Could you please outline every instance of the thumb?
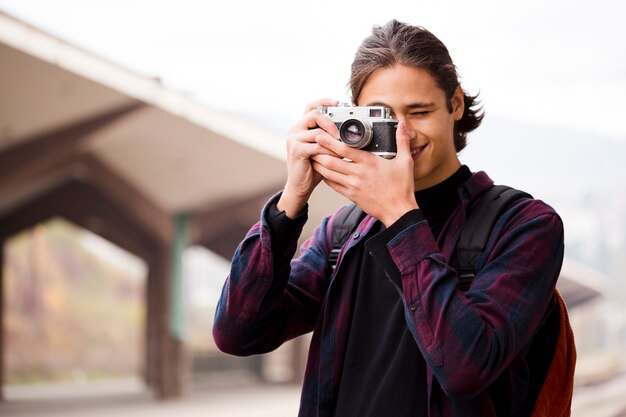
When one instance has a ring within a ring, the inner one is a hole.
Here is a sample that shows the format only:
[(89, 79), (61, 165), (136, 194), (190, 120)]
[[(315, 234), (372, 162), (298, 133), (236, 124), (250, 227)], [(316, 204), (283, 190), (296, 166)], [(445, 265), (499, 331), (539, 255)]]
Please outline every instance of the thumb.
[(396, 135), (397, 155), (410, 155), (410, 142), (414, 134), (408, 130), (407, 126), (405, 121), (400, 121), (397, 128)]

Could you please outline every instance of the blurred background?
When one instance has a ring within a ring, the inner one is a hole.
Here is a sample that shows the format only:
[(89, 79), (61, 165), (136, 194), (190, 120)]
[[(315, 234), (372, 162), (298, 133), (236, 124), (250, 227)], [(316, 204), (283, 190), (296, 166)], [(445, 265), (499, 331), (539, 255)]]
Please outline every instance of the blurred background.
[[(573, 416), (626, 416), (626, 179), (626, 26), (622, 24), (626, 3), (618, 1), (576, 2), (417, 1), (267, 2), (237, 1), (216, 4), (186, 0), (164, 1), (0, 0), (0, 300), (2, 327), (0, 334), (1, 414), (20, 416), (59, 415), (156, 415), (183, 412), (189, 415), (295, 416), (309, 337), (301, 337), (266, 355), (237, 358), (218, 353), (211, 336), (213, 314), (234, 248), (257, 218), (264, 201), (281, 188), (285, 178), (283, 137), (308, 102), (323, 96), (348, 101), (346, 84), (354, 51), (373, 26), (394, 18), (428, 28), (447, 45), (468, 93), (479, 93), (486, 115), (483, 126), (471, 135), (460, 159), (474, 171), (485, 170), (497, 182), (523, 189), (554, 206), (565, 222), (566, 257), (558, 287), (568, 303), (579, 350)], [(324, 216), (346, 202), (322, 186), (314, 195), (306, 234)]]

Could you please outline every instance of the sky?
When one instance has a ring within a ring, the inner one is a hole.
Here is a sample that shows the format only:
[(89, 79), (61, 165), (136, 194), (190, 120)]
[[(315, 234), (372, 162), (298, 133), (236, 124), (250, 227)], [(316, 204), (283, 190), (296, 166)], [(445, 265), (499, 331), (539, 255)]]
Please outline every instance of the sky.
[(590, 132), (626, 143), (626, 47), (625, 2), (604, 0), (592, 2), (555, 0), (548, 2), (533, 0), (518, 2), (482, 0), (473, 1), (381, 1), (361, 0), (304, 2), (292, 0), (206, 2), (187, 0), (0, 0), (0, 9), (73, 44), (88, 50), (141, 75), (160, 78), (165, 85), (212, 107), (249, 116), (279, 131), (296, 122), (306, 104), (320, 97), (348, 100), (347, 87), (350, 65), (356, 49), (375, 24), (383, 24), (393, 18), (429, 29), (446, 44), (458, 68), (464, 88), (472, 94), (479, 93), (488, 116)]

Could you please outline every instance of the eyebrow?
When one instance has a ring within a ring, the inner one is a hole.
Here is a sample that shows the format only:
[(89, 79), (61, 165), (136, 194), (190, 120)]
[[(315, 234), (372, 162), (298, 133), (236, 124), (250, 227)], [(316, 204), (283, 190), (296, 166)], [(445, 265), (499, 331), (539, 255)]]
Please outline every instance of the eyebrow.
[[(414, 102), (416, 103), (411, 103), (404, 106), (405, 108), (410, 109), (418, 109), (431, 107), (435, 106), (436, 102), (424, 102), (426, 103), (418, 102)], [(366, 105), (369, 106), (381, 106), (390, 108), (392, 107), (383, 102), (373, 102)]]

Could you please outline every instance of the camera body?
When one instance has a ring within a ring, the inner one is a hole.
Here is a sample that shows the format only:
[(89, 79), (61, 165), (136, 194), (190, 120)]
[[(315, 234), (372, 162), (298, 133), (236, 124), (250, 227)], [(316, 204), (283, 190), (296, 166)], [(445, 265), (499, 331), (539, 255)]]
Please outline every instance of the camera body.
[(339, 129), (341, 140), (348, 146), (368, 151), (388, 159), (394, 158), (397, 152), (396, 143), (396, 133), (398, 120), (392, 118), (390, 109), (383, 106), (351, 106), (346, 103), (342, 103), (338, 106), (320, 106), (316, 108), (323, 114), (328, 115)]

